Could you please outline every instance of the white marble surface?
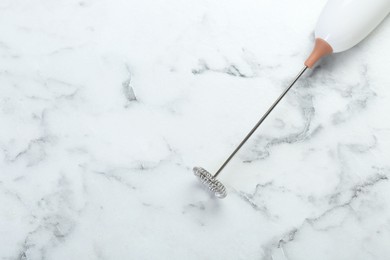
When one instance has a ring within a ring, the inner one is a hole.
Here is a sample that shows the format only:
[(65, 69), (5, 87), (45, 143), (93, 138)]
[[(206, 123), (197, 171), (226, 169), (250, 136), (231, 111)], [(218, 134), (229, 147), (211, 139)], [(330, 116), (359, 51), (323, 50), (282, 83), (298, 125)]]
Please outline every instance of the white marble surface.
[(256, 259), (291, 260), (390, 259), (390, 48), (390, 19), (386, 20), (369, 38), (348, 52), (327, 58), (297, 84), (221, 175), (230, 193), (225, 200), (217, 200), (200, 187), (190, 169), (197, 165), (214, 172), (236, 145), (299, 70), (312, 47), (315, 22), (325, 0), (274, 1), (270, 0), (219, 1), (125, 0), (41, 0), (35, 1), (1, 0), (0, 8), (0, 259), (67, 259)]

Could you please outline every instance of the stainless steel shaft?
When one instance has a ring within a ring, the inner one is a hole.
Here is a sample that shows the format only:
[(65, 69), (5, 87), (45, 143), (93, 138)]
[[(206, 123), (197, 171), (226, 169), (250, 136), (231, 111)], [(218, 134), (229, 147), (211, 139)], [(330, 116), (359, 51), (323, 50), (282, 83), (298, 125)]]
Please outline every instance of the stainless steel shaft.
[(298, 74), (292, 82), (285, 90), (277, 99), (266, 112), (257, 123), (245, 137), (235, 149), (227, 159), (213, 176), (215, 179), (219, 174), (221, 172), (234, 156), (248, 140), (252, 135), (268, 116), (277, 105), (292, 87), (302, 75), (306, 70), (309, 67), (305, 66), (304, 67)]
[(205, 187), (207, 187), (210, 191), (214, 193), (216, 197), (221, 198), (221, 199), (227, 196), (227, 193), (224, 185), (216, 178), (234, 156), (247, 141), (277, 105), (302, 75), (308, 67), (306, 65), (298, 74), (291, 83), (284, 91), (276, 100), (261, 118), (235, 149), (214, 175), (213, 175), (206, 170), (200, 167), (194, 167), (193, 170), (194, 173)]

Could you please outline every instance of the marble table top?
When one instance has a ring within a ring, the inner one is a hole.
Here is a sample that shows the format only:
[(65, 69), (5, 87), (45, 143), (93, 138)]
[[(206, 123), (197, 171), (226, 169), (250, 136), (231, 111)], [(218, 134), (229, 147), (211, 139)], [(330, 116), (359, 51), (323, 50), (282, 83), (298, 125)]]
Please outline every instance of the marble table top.
[(326, 58), (314, 69), (306, 73), (221, 174), (219, 179), (227, 186), (228, 196), (220, 201), (201, 187), (192, 172), (192, 166), (200, 166), (214, 172), (299, 71), (312, 48), (314, 25), (326, 0), (297, 0), (293, 1), (251, 0), (238, 1), (106, 0), (29, 1), (3, 0), (0, 4), (0, 260), (77, 259), (225, 259), (303, 260), (390, 259), (390, 20), (386, 19), (367, 39), (349, 51)]

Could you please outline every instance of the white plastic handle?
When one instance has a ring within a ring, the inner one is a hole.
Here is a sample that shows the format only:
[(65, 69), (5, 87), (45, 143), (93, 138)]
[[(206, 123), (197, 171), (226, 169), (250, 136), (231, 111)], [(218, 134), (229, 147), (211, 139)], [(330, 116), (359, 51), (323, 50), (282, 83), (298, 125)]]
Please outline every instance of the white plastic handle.
[(390, 12), (390, 0), (328, 0), (320, 16), (315, 29), (315, 37), (325, 40), (332, 48), (334, 53), (341, 52), (351, 48), (364, 39), (369, 33), (375, 29), (379, 24)]

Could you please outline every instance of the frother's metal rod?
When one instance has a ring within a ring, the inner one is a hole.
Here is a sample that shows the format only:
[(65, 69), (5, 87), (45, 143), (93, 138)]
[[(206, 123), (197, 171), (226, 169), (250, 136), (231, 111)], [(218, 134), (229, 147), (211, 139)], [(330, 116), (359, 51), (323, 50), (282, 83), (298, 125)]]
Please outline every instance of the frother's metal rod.
[(287, 93), (306, 70), (309, 67), (305, 66), (304, 67), (298, 74), (289, 86), (277, 99), (257, 123), (246, 136), (241, 142), (227, 159), (213, 176), (214, 178), (218, 176), (218, 175), (224, 168), (234, 156), (247, 141), (272, 111)]

